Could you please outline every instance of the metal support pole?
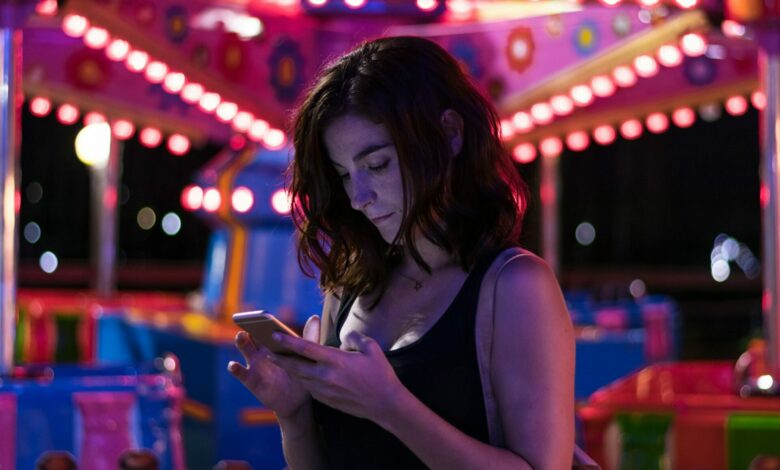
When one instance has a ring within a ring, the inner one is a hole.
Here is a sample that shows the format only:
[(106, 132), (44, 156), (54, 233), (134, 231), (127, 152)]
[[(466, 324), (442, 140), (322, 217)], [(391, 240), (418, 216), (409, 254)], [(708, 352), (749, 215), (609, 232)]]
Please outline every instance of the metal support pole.
[(91, 167), (91, 194), (92, 234), (91, 241), (92, 261), (94, 269), (93, 287), (99, 297), (107, 298), (111, 296), (115, 289), (116, 269), (117, 223), (118, 225), (117, 206), (121, 166), (122, 144), (117, 139), (112, 138), (108, 161), (106, 166), (102, 168)]
[(559, 275), (560, 268), (559, 253), (560, 248), (559, 223), (559, 199), (560, 183), (559, 164), (560, 156), (542, 156), (540, 164), (540, 189), (542, 244), (542, 255), (555, 274)]
[(17, 194), (20, 135), (20, 81), (22, 32), (11, 25), (1, 25), (0, 30), (0, 197), (2, 197), (2, 216), (0, 222), (0, 376), (7, 375), (13, 367), (13, 352), (16, 311), (15, 307), (16, 285), (18, 202)]

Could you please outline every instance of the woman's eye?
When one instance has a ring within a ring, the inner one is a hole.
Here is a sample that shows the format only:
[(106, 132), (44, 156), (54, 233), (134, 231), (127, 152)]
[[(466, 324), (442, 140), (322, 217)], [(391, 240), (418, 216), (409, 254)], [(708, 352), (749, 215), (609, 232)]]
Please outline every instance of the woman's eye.
[(344, 173), (346, 174), (342, 174), (338, 175), (341, 180), (344, 181), (348, 180), (350, 178), (349, 173)]
[(376, 166), (369, 166), (369, 169), (373, 171), (380, 171), (386, 169), (389, 165), (389, 160), (386, 161)]

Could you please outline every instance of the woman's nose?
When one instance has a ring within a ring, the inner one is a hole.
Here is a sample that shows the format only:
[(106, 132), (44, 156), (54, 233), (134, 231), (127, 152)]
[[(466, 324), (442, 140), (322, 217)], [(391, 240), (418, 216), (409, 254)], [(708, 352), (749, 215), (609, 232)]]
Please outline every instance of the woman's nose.
[(372, 187), (366, 179), (357, 175), (352, 179), (351, 204), (354, 210), (362, 210), (376, 199), (376, 194)]

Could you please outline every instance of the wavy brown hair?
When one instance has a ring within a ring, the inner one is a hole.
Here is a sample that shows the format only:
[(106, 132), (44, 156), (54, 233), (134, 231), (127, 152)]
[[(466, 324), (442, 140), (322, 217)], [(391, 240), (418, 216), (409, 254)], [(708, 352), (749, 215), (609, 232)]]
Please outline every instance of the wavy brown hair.
[[(483, 250), (494, 249), (517, 242), (527, 199), (527, 189), (500, 141), (497, 115), (493, 107), (476, 89), (455, 59), (434, 42), (416, 37), (388, 37), (364, 43), (325, 68), (297, 111), (293, 132), (295, 156), (291, 168), (291, 192), (294, 202), (293, 219), (299, 233), (298, 260), (304, 272), (314, 277), (314, 268), (320, 269), (320, 285), (329, 293), (338, 288), (360, 293), (384, 289), (389, 272), (400, 262), (400, 246), (407, 247), (414, 260), (424, 269), (431, 272), (414, 245), (415, 229), (451, 254), (467, 272)], [(341, 181), (329, 158), (323, 135), (328, 123), (346, 113), (354, 113), (386, 127), (396, 147), (403, 182), (405, 215), (396, 240), (388, 245), (366, 216), (352, 208)], [(463, 144), (460, 152), (455, 156), (442, 124), (442, 113), (449, 109), (456, 111), (463, 119)]]

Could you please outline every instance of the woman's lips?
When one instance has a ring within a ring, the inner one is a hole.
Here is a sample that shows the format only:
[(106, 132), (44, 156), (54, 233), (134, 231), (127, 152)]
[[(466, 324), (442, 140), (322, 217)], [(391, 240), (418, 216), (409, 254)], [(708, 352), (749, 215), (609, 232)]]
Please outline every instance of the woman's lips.
[(370, 219), (374, 224), (378, 224), (388, 219), (392, 216), (392, 213)]

